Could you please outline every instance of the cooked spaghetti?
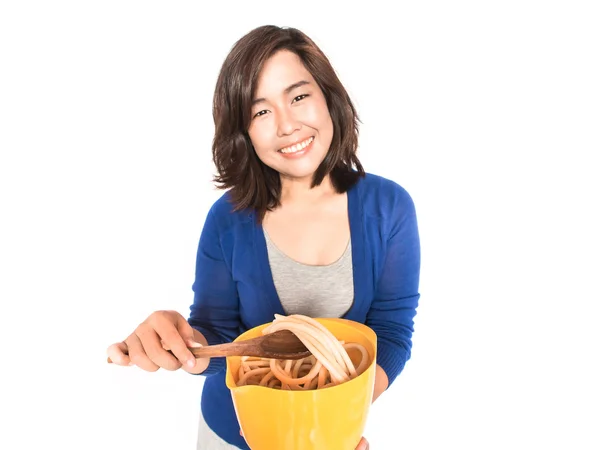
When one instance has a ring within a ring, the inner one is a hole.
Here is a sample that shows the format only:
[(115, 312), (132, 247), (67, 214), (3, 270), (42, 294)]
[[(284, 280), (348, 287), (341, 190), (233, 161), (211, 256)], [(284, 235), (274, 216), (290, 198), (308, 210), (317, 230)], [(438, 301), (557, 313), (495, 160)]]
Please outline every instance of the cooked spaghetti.
[[(337, 385), (350, 380), (363, 373), (369, 364), (369, 357), (366, 349), (361, 344), (340, 341), (325, 327), (317, 321), (304, 315), (296, 315), (284, 316), (276, 314), (273, 322), (263, 330), (263, 335), (281, 330), (288, 330), (294, 333), (303, 343), (311, 353), (311, 356), (297, 360), (283, 360), (248, 357), (242, 358), (237, 381), (237, 386), (250, 385), (257, 385), (286, 390), (307, 390), (324, 388)], [(361, 357), (356, 367), (348, 354), (348, 350), (359, 350)]]

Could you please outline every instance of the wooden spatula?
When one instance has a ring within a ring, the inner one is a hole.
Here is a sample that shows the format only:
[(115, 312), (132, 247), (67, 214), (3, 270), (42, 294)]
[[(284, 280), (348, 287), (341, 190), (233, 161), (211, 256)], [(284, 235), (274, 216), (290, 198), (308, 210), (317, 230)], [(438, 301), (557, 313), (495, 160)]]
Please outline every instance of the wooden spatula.
[[(276, 359), (284, 359), (296, 360), (310, 355), (311, 353), (295, 334), (287, 330), (282, 330), (247, 340), (229, 343), (200, 347), (190, 347), (189, 349), (196, 358), (209, 357), (247, 356)], [(107, 362), (112, 363), (109, 357)]]

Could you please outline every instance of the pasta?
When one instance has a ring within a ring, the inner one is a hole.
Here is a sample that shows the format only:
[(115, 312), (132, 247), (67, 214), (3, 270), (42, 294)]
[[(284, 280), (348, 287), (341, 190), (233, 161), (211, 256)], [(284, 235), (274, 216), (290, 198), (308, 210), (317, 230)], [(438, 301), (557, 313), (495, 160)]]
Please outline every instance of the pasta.
[[(282, 360), (248, 357), (242, 358), (238, 376), (237, 386), (250, 385), (257, 385), (286, 390), (308, 390), (324, 388), (337, 385), (355, 378), (366, 370), (369, 360), (367, 350), (361, 344), (340, 341), (325, 327), (317, 321), (304, 315), (296, 315), (284, 316), (276, 314), (273, 322), (262, 331), (266, 334), (280, 330), (288, 330), (292, 332), (301, 340), (311, 353), (311, 356), (297, 360)], [(352, 350), (357, 350), (360, 354), (360, 361), (356, 367), (347, 352)]]

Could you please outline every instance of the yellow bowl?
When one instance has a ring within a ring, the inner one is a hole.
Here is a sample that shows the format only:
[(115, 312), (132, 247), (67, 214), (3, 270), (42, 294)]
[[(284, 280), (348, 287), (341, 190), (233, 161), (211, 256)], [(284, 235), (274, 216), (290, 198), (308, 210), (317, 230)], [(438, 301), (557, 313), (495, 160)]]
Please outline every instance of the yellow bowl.
[[(362, 344), (367, 350), (370, 359), (368, 368), (359, 376), (349, 381), (333, 387), (307, 391), (291, 391), (251, 385), (235, 386), (240, 365), (241, 357), (227, 357), (226, 385), (230, 389), (236, 413), (241, 429), (248, 444), (254, 450), (280, 450), (284, 449), (305, 450), (354, 450), (363, 433), (372, 399), (375, 378), (376, 334), (368, 327), (359, 323), (343, 319), (315, 319), (329, 329), (337, 339)], [(236, 341), (248, 339), (259, 336), (268, 324), (264, 324), (248, 331), (238, 337)], [(353, 352), (348, 353), (353, 358)]]

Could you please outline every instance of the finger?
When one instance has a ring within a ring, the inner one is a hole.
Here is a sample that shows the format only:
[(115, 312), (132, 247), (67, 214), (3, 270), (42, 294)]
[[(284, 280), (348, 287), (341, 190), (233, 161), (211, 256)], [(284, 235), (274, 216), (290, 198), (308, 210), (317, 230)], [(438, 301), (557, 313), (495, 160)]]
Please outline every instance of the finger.
[(142, 343), (138, 336), (134, 333), (128, 337), (125, 342), (128, 348), (129, 353), (129, 357), (132, 363), (142, 369), (150, 372), (154, 372), (158, 370), (159, 366), (154, 363), (148, 356), (145, 351)]
[(127, 345), (123, 342), (113, 344), (107, 348), (107, 356), (111, 363), (118, 364), (116, 365), (126, 366), (130, 365), (130, 359), (127, 354), (128, 350)]
[(169, 351), (164, 348), (169, 348), (168, 342), (162, 342), (161, 338), (157, 331), (146, 324), (142, 324), (136, 330), (136, 334), (140, 340), (146, 354), (151, 361), (158, 366), (171, 371), (179, 369), (182, 366), (175, 356)]
[(192, 369), (196, 366), (196, 359), (188, 347), (192, 345), (193, 341), (193, 330), (181, 315), (176, 314), (175, 317), (171, 316), (168, 320), (157, 322), (153, 324), (156, 331), (160, 336), (165, 346), (168, 347), (183, 366)]
[(195, 363), (193, 367), (191, 367), (184, 365), (181, 368), (185, 371), (191, 374), (199, 374), (205, 371), (209, 365), (211, 359), (209, 358), (203, 357), (199, 357), (194, 359)]

